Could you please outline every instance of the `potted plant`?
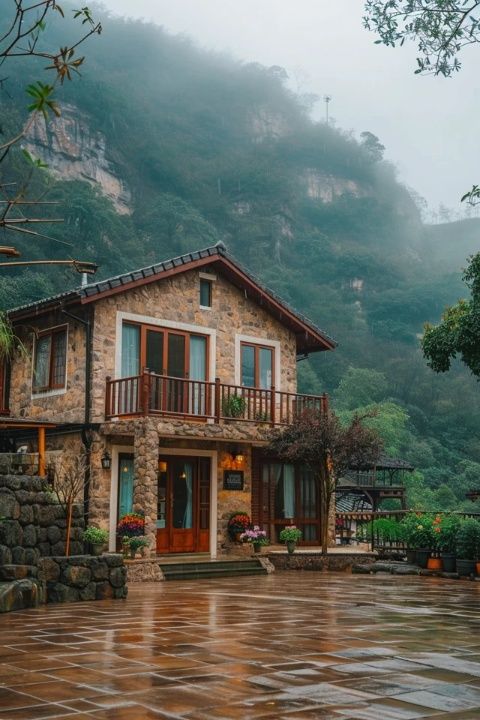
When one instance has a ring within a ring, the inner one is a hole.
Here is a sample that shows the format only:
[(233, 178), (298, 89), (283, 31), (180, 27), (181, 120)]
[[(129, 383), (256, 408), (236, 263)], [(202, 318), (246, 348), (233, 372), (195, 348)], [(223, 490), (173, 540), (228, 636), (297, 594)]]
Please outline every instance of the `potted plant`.
[(222, 413), (224, 417), (229, 418), (238, 418), (243, 417), (246, 409), (246, 401), (242, 396), (235, 394), (225, 397), (222, 401)]
[(140, 536), (135, 536), (130, 538), (129, 542), (129, 546), (130, 554), (131, 559), (135, 559), (137, 551), (141, 550), (143, 555), (144, 549), (148, 547), (149, 543), (148, 538)]
[(246, 513), (242, 512), (235, 512), (230, 518), (228, 522), (227, 527), (228, 533), (231, 539), (236, 542), (241, 542), (241, 536), (245, 531), (245, 530), (251, 526), (251, 522), (250, 518)]
[(132, 513), (134, 512), (123, 515), (120, 519), (117, 526), (117, 535), (123, 539), (126, 537), (130, 538), (134, 537), (143, 536), (145, 532), (145, 520), (144, 516), (138, 513)]
[(414, 532), (414, 542), (416, 546), (416, 563), (422, 568), (426, 568), (431, 554), (433, 550), (435, 543), (433, 535), (433, 518), (427, 514), (418, 515), (417, 523)]
[(301, 540), (302, 532), (294, 525), (290, 525), (282, 529), (279, 536), (281, 542), (286, 543), (288, 553), (293, 554), (295, 550), (297, 542)]
[(416, 561), (416, 527), (418, 524), (418, 514), (414, 512), (410, 512), (402, 519), (401, 524), (403, 528), (404, 539), (407, 547), (406, 554), (407, 562), (414, 564)]
[(452, 573), (456, 572), (456, 544), (457, 536), (460, 525), (460, 520), (458, 516), (451, 514), (446, 514), (442, 516), (441, 523), (438, 524), (440, 531), (438, 535), (438, 540), (437, 545), (442, 562), (442, 567), (445, 572)]
[(428, 558), (427, 563), (427, 569), (437, 571), (442, 571), (442, 561), (439, 555), (440, 547), (439, 545), (441, 533), (442, 515), (436, 514), (434, 518), (431, 518), (431, 554)]
[(122, 537), (122, 553), (124, 558), (128, 557), (130, 553), (130, 542), (131, 538), (127, 536), (123, 536), (125, 537)]
[(266, 532), (256, 525), (251, 528), (247, 528), (241, 536), (241, 541), (252, 544), (253, 546), (254, 553), (258, 553), (261, 551), (261, 547), (268, 544), (269, 542), (266, 535)]
[(89, 543), (91, 554), (95, 556), (101, 555), (105, 545), (108, 540), (108, 531), (92, 526), (88, 526), (83, 533), (83, 541)]
[(480, 525), (477, 520), (470, 518), (461, 522), (457, 535), (456, 546), (457, 557), (456, 564), (457, 571), (459, 575), (472, 575), (475, 571), (475, 563), (480, 544)]

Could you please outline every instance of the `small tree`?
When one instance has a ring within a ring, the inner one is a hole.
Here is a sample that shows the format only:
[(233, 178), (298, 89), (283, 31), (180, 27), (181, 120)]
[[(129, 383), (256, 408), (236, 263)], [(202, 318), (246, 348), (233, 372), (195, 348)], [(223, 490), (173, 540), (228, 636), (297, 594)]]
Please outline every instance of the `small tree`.
[(271, 440), (269, 449), (281, 459), (289, 462), (305, 464), (313, 473), (316, 479), (320, 498), (321, 542), (322, 554), (327, 555), (328, 539), (328, 523), (332, 498), (335, 491), (336, 479), (341, 477), (350, 468), (363, 468), (373, 465), (378, 458), (382, 445), (380, 438), (376, 432), (362, 424), (363, 417), (355, 415), (349, 425), (343, 426), (337, 416), (331, 411), (307, 410), (298, 417), (294, 424), (276, 433)]
[(54, 463), (54, 492), (58, 500), (64, 511), (66, 522), (65, 555), (68, 557), (70, 553), (70, 545), (73, 510), (74, 504), (80, 500), (83, 500), (83, 493), (85, 486), (88, 461), (86, 454), (84, 452), (80, 452), (72, 446), (68, 446)]

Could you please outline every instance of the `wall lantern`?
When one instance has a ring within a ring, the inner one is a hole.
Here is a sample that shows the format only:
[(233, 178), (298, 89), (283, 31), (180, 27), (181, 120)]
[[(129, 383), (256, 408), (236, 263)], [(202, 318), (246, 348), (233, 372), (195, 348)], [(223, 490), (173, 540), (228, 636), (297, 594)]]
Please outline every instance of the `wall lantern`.
[(235, 449), (233, 449), (230, 453), (233, 462), (238, 464), (242, 464), (244, 461), (244, 456), (239, 450)]
[(111, 457), (108, 451), (109, 450), (105, 450), (102, 456), (101, 461), (102, 468), (105, 470), (109, 470), (111, 467)]

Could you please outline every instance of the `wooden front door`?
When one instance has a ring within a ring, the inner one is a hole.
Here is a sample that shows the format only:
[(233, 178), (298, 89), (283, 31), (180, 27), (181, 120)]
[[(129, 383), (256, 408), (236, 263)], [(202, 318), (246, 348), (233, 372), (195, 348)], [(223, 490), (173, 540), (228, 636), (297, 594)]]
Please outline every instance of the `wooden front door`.
[(210, 459), (201, 457), (166, 456), (159, 459), (158, 488), (157, 554), (175, 553), (207, 552), (209, 548), (210, 514)]

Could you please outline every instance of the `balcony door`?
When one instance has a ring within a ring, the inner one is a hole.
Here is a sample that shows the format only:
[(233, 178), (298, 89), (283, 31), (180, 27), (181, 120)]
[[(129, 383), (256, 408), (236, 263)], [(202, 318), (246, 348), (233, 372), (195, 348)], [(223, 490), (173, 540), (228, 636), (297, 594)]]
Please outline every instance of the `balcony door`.
[(145, 325), (124, 323), (122, 338), (122, 376), (127, 377), (139, 374), (143, 368), (148, 368), (154, 375), (152, 379), (150, 404), (152, 410), (182, 414), (205, 415), (210, 412), (208, 392), (204, 383), (207, 379), (208, 355), (208, 340), (207, 336)]
[(210, 458), (205, 458), (168, 456), (159, 458), (158, 485), (157, 543), (157, 554), (177, 553), (207, 552), (209, 548), (210, 502)]

